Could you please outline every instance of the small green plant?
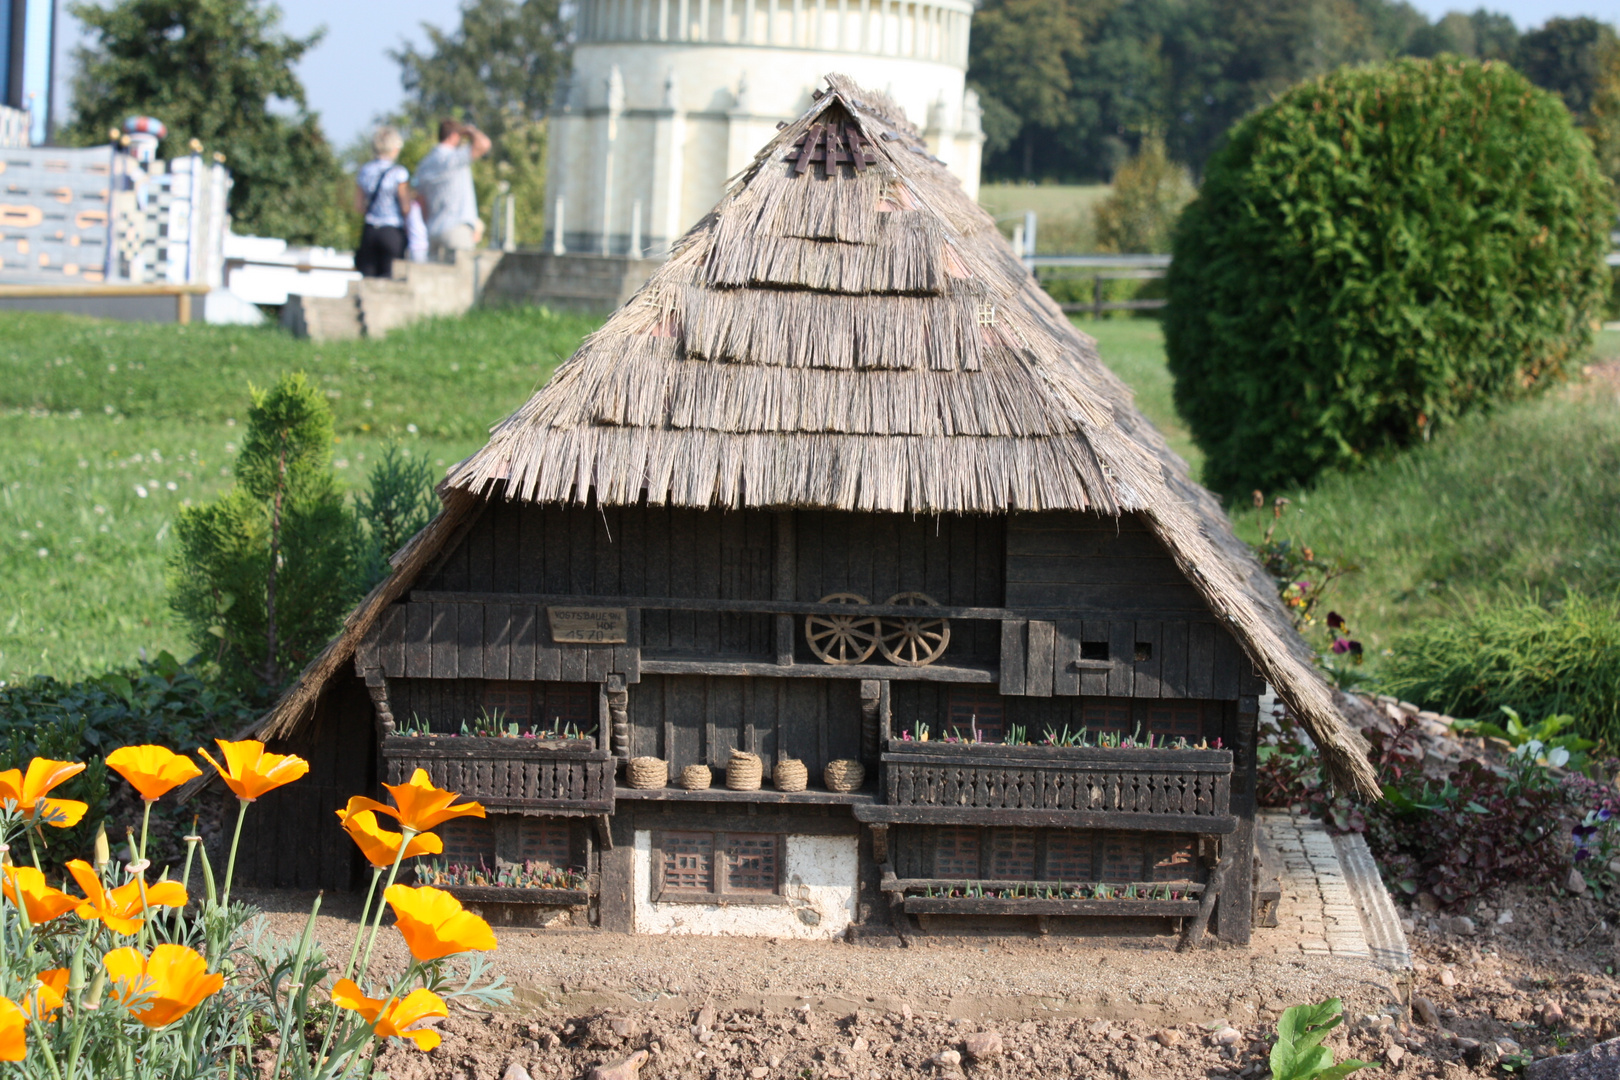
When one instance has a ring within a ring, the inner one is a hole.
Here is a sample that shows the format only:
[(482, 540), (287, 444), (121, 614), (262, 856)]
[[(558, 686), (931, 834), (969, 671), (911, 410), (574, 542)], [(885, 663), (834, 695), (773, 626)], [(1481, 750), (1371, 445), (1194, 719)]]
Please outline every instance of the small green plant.
[(469, 722), (464, 720), (461, 726), (460, 735), (499, 738), (508, 736), (508, 722), (499, 707), (492, 712), (482, 706), (478, 715)]
[(1352, 1058), (1334, 1065), (1332, 1052), (1322, 1044), (1328, 1034), (1342, 1023), (1342, 1001), (1336, 997), (1314, 1005), (1297, 1005), (1285, 1010), (1278, 1022), (1277, 1035), (1269, 1058), (1272, 1080), (1338, 1080), (1372, 1064)]
[(1538, 760), (1559, 767), (1583, 768), (1589, 763), (1586, 752), (1596, 747), (1596, 742), (1573, 734), (1559, 734), (1576, 725), (1576, 717), (1565, 714), (1548, 716), (1532, 724), (1526, 724), (1514, 708), (1504, 705), (1498, 708), (1507, 720), (1502, 726), (1483, 720), (1459, 720), (1454, 722), (1453, 729), (1463, 733), (1498, 738), (1510, 743), (1515, 750), (1533, 743), (1537, 746)]
[(179, 547), (171, 563), (172, 606), (190, 630), (194, 643), (232, 682), (274, 690), (312, 658), (334, 634), (359, 592), (356, 572), (359, 532), (356, 519), (346, 505), (333, 468), (333, 415), (324, 393), (301, 372), (283, 377), (269, 390), (253, 389), (247, 429), (234, 467), (235, 487), (217, 501), (180, 510), (174, 526)]
[(397, 443), (390, 443), (384, 449), (369, 475), (369, 491), (356, 497), (356, 511), (368, 534), (369, 544), (366, 554), (366, 575), (370, 584), (380, 580), (390, 571), (388, 559), (429, 522), (436, 508), (433, 490), (435, 476), (426, 454), (415, 455)]

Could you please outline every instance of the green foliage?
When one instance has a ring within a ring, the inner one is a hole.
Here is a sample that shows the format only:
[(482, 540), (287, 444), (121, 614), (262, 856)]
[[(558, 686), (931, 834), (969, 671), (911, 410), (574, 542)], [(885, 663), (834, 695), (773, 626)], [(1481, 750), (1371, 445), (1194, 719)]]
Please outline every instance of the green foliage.
[(1137, 153), (1115, 172), (1111, 194), (1093, 208), (1098, 251), (1124, 253), (1164, 253), (1170, 250), (1172, 230), (1178, 215), (1197, 193), (1187, 168), (1169, 160), (1162, 137), (1151, 136), (1143, 140)]
[(69, 830), (49, 830), (47, 852), (52, 856), (86, 846), (108, 807), (109, 788), (104, 756), (121, 745), (157, 742), (188, 747), (238, 730), (257, 716), (256, 703), (204, 682), (193, 667), (180, 664), (168, 653), (160, 653), (155, 660), (68, 684), (43, 676), (0, 687), (0, 769), (24, 768), (32, 757), (87, 762), (87, 769), (60, 789), (62, 796), (87, 802), (91, 809), (79, 826)]
[(1420, 27), (1409, 38), (1405, 50), (1414, 56), (1430, 58), (1449, 53), (1476, 59), (1513, 61), (1519, 44), (1520, 34), (1511, 17), (1480, 8), (1470, 14), (1459, 11), (1448, 12), (1432, 25)]
[(343, 206), (348, 187), (293, 68), (320, 41), (320, 32), (299, 39), (280, 32), (280, 10), (253, 0), (111, 0), (109, 7), (75, 1), (68, 9), (86, 30), (90, 43), (77, 49), (73, 86), (74, 120), (64, 136), (85, 145), (101, 142), (130, 115), (145, 114), (162, 119), (169, 132), (162, 149), (171, 156), (186, 154), (190, 139), (199, 139), (209, 152), (222, 152), (235, 180), (229, 201), (236, 231), (328, 244), (346, 236)]
[[(1455, 720), (1453, 729), (1463, 733), (1502, 739), (1516, 749), (1534, 745), (1540, 761), (1561, 767), (1565, 765), (1577, 769), (1585, 768), (1588, 763), (1586, 752), (1596, 747), (1597, 743), (1574, 734), (1561, 734), (1567, 729), (1577, 725), (1576, 717), (1566, 714), (1549, 716), (1532, 723), (1526, 723), (1515, 709), (1502, 705), (1498, 711), (1503, 715), (1505, 726), (1482, 720)], [(1540, 753), (1547, 750), (1552, 757)]]
[(1588, 148), (1557, 101), (1502, 65), (1446, 59), (1347, 69), (1297, 88), (1240, 124), (1210, 164), (1200, 196), (1184, 212), (1175, 240), (1166, 335), (1178, 406), (1207, 455), (1204, 482), (1222, 492), (1307, 482), (1320, 474), (1423, 439), (1471, 412), (1535, 392), (1561, 377), (1570, 358), (1589, 341), (1589, 321), (1607, 281), (1602, 263), (1612, 206)]
[(181, 511), (176, 523), (178, 546), (172, 574), (173, 608), (190, 628), (195, 645), (236, 682), (251, 677), (272, 689), (305, 665), (330, 638), (358, 595), (357, 559), (363, 554), (355, 517), (346, 506), (332, 466), (332, 415), (324, 397), (302, 373), (283, 377), (271, 391), (254, 390), (244, 442), (235, 466), (236, 487), (216, 501)]
[(1342, 1001), (1335, 997), (1318, 1004), (1293, 1006), (1285, 1010), (1278, 1022), (1277, 1033), (1269, 1058), (1272, 1080), (1339, 1080), (1360, 1069), (1371, 1064), (1353, 1058), (1335, 1066), (1331, 1051), (1321, 1043), (1342, 1021)]
[(338, 431), (334, 465), (344, 488), (358, 490), (387, 443), (403, 441), (439, 473), (485, 443), (489, 426), (523, 403), (600, 319), (517, 307), (423, 321), (376, 340), (319, 343), (294, 339), (273, 329), (116, 323), (52, 314), (0, 313), (0, 607), (0, 679), (17, 680), (42, 672), (69, 679), (134, 663), (140, 649), (190, 656), (194, 647), (169, 607), (165, 568), (176, 545), (174, 519), (183, 506), (208, 502), (230, 487), (230, 467), (242, 438), (246, 387), (302, 369), (326, 391)]
[(1568, 592), (1558, 602), (1546, 603), (1533, 596), (1482, 604), (1453, 618), (1431, 621), (1397, 638), (1382, 666), (1382, 684), (1393, 693), (1458, 716), (1482, 718), (1495, 715), (1504, 704), (1530, 717), (1574, 715), (1576, 734), (1620, 746), (1620, 598)]
[(396, 443), (386, 446), (370, 473), (367, 491), (356, 495), (356, 511), (366, 530), (369, 542), (367, 579), (374, 584), (388, 573), (388, 559), (429, 522), (437, 507), (434, 491), (435, 473), (425, 455), (417, 456)]
[(1256, 791), (1261, 805), (1289, 808), (1325, 820), (1334, 831), (1363, 833), (1391, 889), (1410, 897), (1425, 892), (1444, 905), (1455, 906), (1508, 879), (1533, 884), (1563, 883), (1572, 863), (1569, 846), (1558, 841), (1570, 820), (1580, 820), (1589, 807), (1606, 807), (1602, 787), (1575, 775), (1560, 783), (1539, 759), (1541, 747), (1531, 742), (1495, 767), (1465, 759), (1439, 780), (1425, 774), (1425, 751), (1414, 723), (1391, 732), (1374, 726), (1363, 730), (1384, 797), (1366, 806), (1330, 793), (1322, 777), (1320, 756), (1293, 720), (1285, 716), (1274, 730), (1262, 733)]
[(1293, 84), (1340, 66), (1395, 56), (1426, 21), (1406, 4), (1377, 0), (1068, 0), (1061, 4), (1024, 0), (1002, 0), (980, 6), (973, 28), (969, 79), (986, 94), (986, 177), (1076, 181), (1105, 179), (1126, 159), (1145, 134), (1163, 134), (1172, 158), (1198, 170), (1233, 122)]
[(421, 53), (410, 43), (387, 54), (400, 65), (407, 98), (407, 116), (413, 126), (435, 133), (439, 119), (457, 118), (472, 122), (498, 142), (510, 125), (536, 122), (547, 114), (558, 80), (567, 72), (569, 63), (568, 35), (559, 0), (465, 0), (460, 6), (460, 24), (453, 32), (425, 23), (421, 25), (429, 46)]

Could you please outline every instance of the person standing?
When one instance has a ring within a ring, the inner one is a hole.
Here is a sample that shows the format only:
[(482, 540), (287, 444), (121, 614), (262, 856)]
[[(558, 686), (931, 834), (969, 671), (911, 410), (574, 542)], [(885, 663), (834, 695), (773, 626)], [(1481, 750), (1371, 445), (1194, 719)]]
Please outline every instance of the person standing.
[(482, 157), (491, 149), (490, 139), (473, 125), (447, 119), (439, 124), (439, 143), (418, 165), (416, 183), (425, 204), (427, 229), (433, 257), (441, 261), (454, 262), (456, 251), (471, 250), (482, 240), (484, 226), (479, 216), (470, 163)]
[(387, 125), (377, 128), (372, 141), (375, 159), (361, 167), (356, 177), (355, 206), (363, 218), (362, 234), (355, 258), (355, 267), (366, 277), (391, 277), (394, 262), (406, 252), (406, 210), (412, 203), (409, 187), (410, 173), (396, 161), (403, 145), (402, 137), (396, 128)]

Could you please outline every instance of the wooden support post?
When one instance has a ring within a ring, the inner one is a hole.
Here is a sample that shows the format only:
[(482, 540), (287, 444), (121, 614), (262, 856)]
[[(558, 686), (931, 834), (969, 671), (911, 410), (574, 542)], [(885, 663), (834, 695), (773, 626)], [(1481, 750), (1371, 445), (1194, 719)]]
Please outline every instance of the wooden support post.
[(1178, 952), (1185, 951), (1201, 943), (1222, 890), (1223, 884), (1232, 864), (1232, 856), (1229, 852), (1220, 858), (1211, 872), (1200, 900), (1198, 912), (1186, 928), (1176, 948)]
[(630, 729), (627, 712), (627, 692), (625, 679), (622, 674), (611, 674), (606, 683), (606, 699), (607, 711), (611, 726), (610, 737), (609, 751), (615, 756), (628, 759), (630, 755)]
[(181, 291), (176, 294), (176, 323), (183, 326), (190, 324), (192, 317), (192, 297), (189, 291)]
[(882, 681), (869, 679), (860, 681), (861, 718), (861, 756), (870, 761), (876, 761), (880, 754), (880, 714)]
[[(796, 549), (795, 516), (790, 510), (775, 515), (775, 544), (772, 586), (772, 598), (778, 601), (793, 601), (795, 596)], [(795, 641), (794, 616), (782, 614), (775, 617), (775, 644), (776, 664), (789, 667), (794, 663)]]
[(379, 735), (393, 734), (395, 725), (390, 703), (387, 682), (380, 668), (369, 668), (362, 674), (374, 707)]

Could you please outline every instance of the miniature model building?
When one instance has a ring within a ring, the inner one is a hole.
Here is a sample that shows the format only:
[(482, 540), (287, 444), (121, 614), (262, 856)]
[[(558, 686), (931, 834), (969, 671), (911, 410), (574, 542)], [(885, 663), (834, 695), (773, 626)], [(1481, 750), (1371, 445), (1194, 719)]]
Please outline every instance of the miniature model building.
[(507, 917), (567, 908), (575, 921), (623, 931), (829, 937), (849, 930), (993, 916), (1134, 932), (1209, 922), (1228, 940), (1247, 941), (1253, 910), (1255, 726), (1267, 682), (1309, 728), (1337, 784), (1366, 791), (1372, 776), (1261, 569), (1115, 378), (887, 99), (832, 76), (829, 90), (770, 142), (648, 284), (442, 484), (443, 512), (395, 558), (395, 569), (258, 729), (266, 739), (312, 760), (312, 782), (273, 795), (250, 874), (266, 884), (351, 886), (361, 870), (331, 815), (350, 793), (426, 772), (491, 812), (444, 834), (445, 857), (420, 873)]

